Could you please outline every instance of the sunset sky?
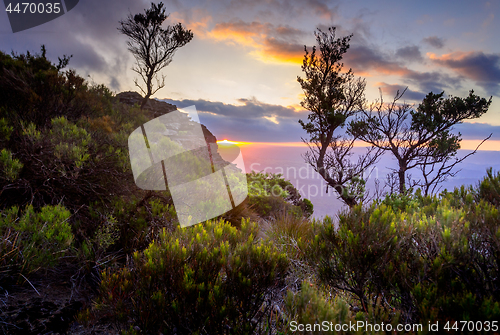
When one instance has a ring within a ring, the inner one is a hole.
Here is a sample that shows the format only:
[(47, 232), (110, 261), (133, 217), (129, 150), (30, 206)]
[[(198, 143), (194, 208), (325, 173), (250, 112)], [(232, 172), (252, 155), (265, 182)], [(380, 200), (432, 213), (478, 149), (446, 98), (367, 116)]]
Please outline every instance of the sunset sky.
[[(313, 34), (316, 28), (326, 29), (336, 25), (339, 38), (352, 33), (351, 46), (344, 58), (345, 67), (353, 69), (355, 75), (365, 77), (367, 81), (366, 97), (369, 102), (379, 98), (379, 87), (388, 101), (397, 90), (408, 86), (406, 102), (417, 103), (430, 91), (464, 97), (471, 88), (480, 96), (493, 96), (493, 103), (488, 113), (474, 124), (459, 126), (464, 139), (474, 141), (493, 133), (488, 149), (500, 149), (500, 121), (500, 1), (367, 1), (281, 0), (185, 1), (164, 1), (170, 16), (166, 24), (181, 22), (194, 33), (194, 39), (176, 53), (173, 61), (163, 72), (167, 77), (166, 86), (154, 96), (182, 107), (195, 105), (200, 114), (200, 120), (220, 139), (253, 142), (298, 142), (305, 133), (296, 120), (306, 118), (307, 114), (299, 105), (302, 92), (296, 77), (302, 75), (301, 66), (305, 45), (312, 46), (315, 42)], [(55, 62), (63, 55), (74, 55), (68, 66), (92, 81), (105, 84), (116, 92), (134, 90), (134, 59), (127, 49), (126, 38), (118, 32), (119, 20), (125, 19), (129, 13), (139, 13), (150, 6), (150, 2), (133, 0), (82, 0), (74, 9), (61, 17), (38, 27), (13, 34), (5, 10), (0, 13), (0, 50), (10, 53), (37, 52), (45, 44), (49, 58)]]

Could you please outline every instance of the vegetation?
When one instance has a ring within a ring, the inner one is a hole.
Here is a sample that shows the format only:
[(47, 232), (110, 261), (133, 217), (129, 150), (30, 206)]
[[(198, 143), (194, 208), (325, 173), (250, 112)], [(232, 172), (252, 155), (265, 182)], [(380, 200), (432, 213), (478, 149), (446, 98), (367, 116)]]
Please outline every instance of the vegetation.
[[(343, 67), (342, 58), (349, 48), (352, 35), (341, 38), (335, 38), (335, 27), (330, 27), (328, 33), (318, 30), (315, 34), (320, 54), (316, 56), (316, 47), (309, 53), (306, 46), (302, 69), (306, 78), (297, 77), (304, 92), (304, 99), (300, 104), (309, 111), (308, 122), (298, 121), (311, 138), (302, 141), (308, 144), (309, 149), (304, 158), (337, 193), (340, 199), (351, 207), (364, 199), (365, 194), (363, 174), (368, 167), (374, 164), (382, 153), (389, 152), (398, 162), (398, 169), (388, 176), (390, 192), (404, 193), (415, 187), (420, 187), (426, 195), (434, 193), (440, 183), (457, 173), (456, 166), (468, 157), (474, 154), (479, 148), (461, 158), (456, 157), (461, 141), (461, 134), (452, 134), (454, 126), (466, 120), (477, 119), (487, 112), (492, 100), (479, 97), (471, 90), (467, 98), (451, 97), (444, 98), (444, 92), (436, 94), (430, 92), (414, 111), (409, 103), (397, 104), (405, 92), (397, 93), (395, 99), (388, 105), (381, 99), (367, 108), (364, 96), (365, 84), (364, 79), (354, 77), (351, 68), (346, 72), (342, 72)], [(359, 138), (370, 145), (365, 154), (357, 156), (357, 160), (352, 158), (354, 143)], [(408, 173), (414, 169), (420, 169), (422, 177), (413, 181)], [(338, 132), (348, 123), (346, 134), (341, 136)]]
[[(133, 182), (127, 150), (127, 138), (131, 131), (154, 117), (149, 111), (121, 104), (105, 86), (89, 84), (73, 71), (64, 69), (69, 59), (65, 57), (58, 66), (47, 61), (43, 47), (40, 54), (10, 55), (0, 53), (0, 269), (0, 287), (8, 293), (23, 285), (38, 289), (41, 278), (48, 281), (51, 273), (57, 273), (57, 280), (75, 283), (71, 288), (90, 298), (75, 319), (88, 333), (103, 323), (112, 328), (105, 329), (128, 334), (293, 334), (292, 324), (328, 322), (335, 324), (363, 321), (371, 324), (406, 325), (439, 321), (440, 328), (456, 321), (494, 321), (500, 319), (500, 213), (500, 174), (490, 168), (479, 184), (431, 195), (420, 189), (390, 194), (369, 204), (360, 203), (339, 214), (337, 223), (328, 216), (321, 220), (311, 219), (312, 206), (283, 176), (253, 172), (248, 174), (249, 196), (241, 205), (220, 217), (188, 228), (180, 228), (169, 191), (145, 191), (137, 188)], [(0, 327), (6, 333), (13, 333), (18, 325), (10, 326), (6, 304), (0, 307)], [(363, 182), (353, 179), (352, 187)], [(320, 333), (317, 329), (301, 333)], [(339, 333), (357, 333), (342, 329)]]
[(357, 138), (351, 134), (340, 135), (339, 131), (345, 126), (346, 120), (362, 112), (365, 101), (364, 94), (366, 83), (364, 79), (354, 77), (351, 68), (346, 72), (342, 72), (343, 66), (342, 59), (349, 47), (350, 36), (335, 39), (335, 28), (331, 27), (328, 33), (319, 30), (315, 34), (320, 54), (316, 56), (316, 46), (313, 47), (310, 55), (306, 46), (302, 68), (306, 78), (297, 78), (304, 92), (304, 99), (301, 103), (302, 107), (309, 111), (308, 122), (298, 121), (311, 138), (302, 140), (309, 146), (309, 150), (305, 155), (305, 159), (325, 181), (329, 187), (333, 188), (338, 194), (340, 199), (351, 207), (363, 199), (364, 192), (359, 192), (363, 185), (362, 175), (365, 169), (376, 162), (381, 151), (374, 147), (369, 147), (364, 155), (360, 155), (356, 161), (352, 160), (354, 142)]
[[(145, 96), (141, 105), (141, 109), (145, 106), (148, 100), (151, 96), (165, 85), (165, 76), (162, 76), (161, 82), (157, 74), (171, 62), (176, 50), (185, 45), (192, 40), (193, 36), (192, 32), (183, 28), (181, 23), (163, 28), (162, 24), (169, 17), (165, 12), (164, 6), (161, 1), (159, 4), (151, 3), (151, 8), (145, 10), (145, 14), (130, 15), (125, 21), (121, 21), (119, 31), (131, 39), (127, 42), (129, 51), (134, 55), (137, 65), (132, 69), (140, 75), (146, 86), (145, 90), (135, 79), (135, 85), (141, 89)], [(156, 85), (152, 80), (156, 79)]]
[(141, 331), (146, 333), (215, 334), (223, 333), (250, 334), (258, 327), (260, 321), (271, 308), (270, 302), (279, 289), (287, 268), (287, 261), (285, 255), (279, 253), (269, 242), (255, 241), (257, 225), (244, 222), (239, 230), (222, 221), (216, 222), (210, 221), (203, 225), (198, 225), (191, 229), (178, 228), (173, 234), (167, 234), (165, 230), (161, 233), (158, 241), (153, 243), (141, 253), (135, 251), (132, 264), (116, 272), (105, 271), (102, 278), (100, 292), (95, 311), (108, 314), (125, 327), (131, 323), (138, 326)]
[[(389, 152), (396, 158), (399, 167), (395, 172), (397, 179), (396, 187), (399, 193), (404, 193), (411, 188), (421, 187), (425, 195), (434, 193), (440, 183), (456, 174), (456, 166), (468, 157), (474, 154), (482, 143), (475, 150), (461, 158), (456, 157), (461, 141), (461, 134), (456, 135), (452, 133), (454, 126), (461, 123), (465, 120), (477, 119), (487, 112), (492, 100), (479, 97), (471, 90), (467, 98), (451, 97), (444, 98), (444, 92), (437, 94), (430, 92), (414, 111), (408, 103), (397, 104), (398, 100), (403, 96), (404, 92), (396, 94), (394, 101), (388, 105), (384, 105), (383, 99), (371, 106), (370, 110), (364, 112), (360, 120), (350, 123), (349, 131), (371, 145), (384, 151)], [(422, 178), (412, 180), (408, 173), (414, 169), (420, 170)], [(491, 137), (490, 135), (483, 142)]]
[(253, 171), (247, 175), (249, 194), (249, 205), (257, 211), (262, 217), (270, 217), (278, 213), (293, 212), (295, 215), (309, 217), (313, 214), (313, 204), (307, 199), (302, 199), (300, 194), (290, 182), (286, 180), (279, 174), (272, 174)]
[(0, 219), (1, 253), (0, 265), (1, 269), (0, 278), (1, 282), (19, 273), (26, 275), (41, 268), (56, 265), (62, 258), (70, 253), (73, 240), (73, 235), (69, 224), (70, 212), (63, 207), (59, 206), (43, 206), (39, 212), (35, 212), (32, 206), (27, 206), (20, 216), (18, 215), (19, 209), (15, 207), (2, 211)]

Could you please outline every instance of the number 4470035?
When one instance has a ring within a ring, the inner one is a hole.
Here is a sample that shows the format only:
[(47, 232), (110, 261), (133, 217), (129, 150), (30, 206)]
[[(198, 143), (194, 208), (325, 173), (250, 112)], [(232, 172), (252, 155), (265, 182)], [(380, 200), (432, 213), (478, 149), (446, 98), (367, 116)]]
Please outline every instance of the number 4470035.
[(452, 322), (448, 321), (443, 328), (449, 332), (452, 331), (461, 331), (459, 332), (470, 331), (468, 332), (480, 331), (478, 332), (484, 331), (488, 332), (491, 331), (495, 332), (499, 330), (498, 321), (458, 321)]
[(13, 9), (12, 6), (12, 2), (7, 5), (6, 10), (9, 14), (15, 12), (21, 14), (29, 13), (33, 14), (38, 13), (45, 13), (50, 14), (52, 13), (57, 14), (61, 12), (60, 2), (54, 3), (17, 3)]

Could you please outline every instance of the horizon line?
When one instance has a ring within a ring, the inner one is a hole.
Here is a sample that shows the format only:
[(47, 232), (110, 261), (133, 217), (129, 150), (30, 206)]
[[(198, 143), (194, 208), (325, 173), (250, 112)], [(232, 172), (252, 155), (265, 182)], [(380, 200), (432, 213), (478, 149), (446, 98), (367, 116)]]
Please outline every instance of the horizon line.
[[(291, 147), (307, 147), (307, 144), (303, 142), (254, 142), (231, 140), (223, 139), (225, 140), (217, 140), (217, 144), (224, 141), (233, 143), (239, 146), (260, 145), (274, 146)], [(488, 140), (481, 145), (478, 149), (478, 151), (500, 151), (500, 140)], [(460, 143), (460, 150), (475, 150), (478, 145), (483, 141), (481, 140), (462, 140)], [(369, 145), (365, 143), (356, 141), (353, 147), (368, 147)]]

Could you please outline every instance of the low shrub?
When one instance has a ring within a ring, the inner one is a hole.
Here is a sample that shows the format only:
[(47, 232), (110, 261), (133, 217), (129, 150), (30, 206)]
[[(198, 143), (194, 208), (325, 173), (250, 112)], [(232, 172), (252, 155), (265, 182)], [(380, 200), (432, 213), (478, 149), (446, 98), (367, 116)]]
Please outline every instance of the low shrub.
[(370, 306), (368, 296), (380, 297), (383, 308), (400, 310), (403, 322), (426, 322), (461, 320), (495, 320), (500, 318), (500, 277), (498, 260), (500, 255), (500, 216), (497, 208), (485, 201), (473, 202), (472, 190), (463, 188), (452, 193), (446, 192), (439, 197), (424, 197), (417, 193), (400, 199), (395, 196), (365, 208), (358, 206), (341, 215), (338, 230), (328, 220), (314, 226), (315, 236), (312, 243), (304, 243), (302, 247), (312, 265), (317, 266), (317, 275), (321, 281), (335, 290), (352, 294), (358, 302), (360, 309), (366, 312)]
[(70, 254), (73, 237), (69, 223), (70, 212), (62, 206), (43, 206), (39, 212), (35, 212), (32, 206), (27, 206), (20, 216), (17, 206), (3, 211), (0, 216), (0, 235), (2, 239), (0, 246), (0, 264), (2, 277), (13, 276), (19, 273), (26, 275), (41, 269), (57, 265), (61, 258)]
[(313, 213), (313, 204), (307, 199), (302, 199), (298, 190), (288, 181), (282, 178), (281, 174), (272, 174), (253, 171), (247, 174), (249, 198), (249, 206), (263, 218), (267, 218), (271, 217), (279, 212), (292, 212), (299, 216), (310, 217)]
[(337, 230), (328, 217), (322, 222), (316, 223), (316, 235), (311, 243), (303, 240), (303, 247), (311, 262), (317, 265), (317, 273), (320, 280), (331, 287), (340, 291), (351, 292), (358, 300), (359, 308), (366, 312), (368, 308), (368, 297), (371, 293), (376, 295), (385, 294), (387, 299), (391, 299), (385, 284), (387, 277), (394, 275), (397, 260), (396, 253), (402, 241), (398, 238), (395, 224), (396, 214), (384, 205), (366, 210), (360, 204), (350, 211), (339, 214), (339, 226)]
[(356, 312), (349, 306), (349, 302), (343, 296), (327, 294), (311, 283), (304, 281), (302, 284), (301, 290), (296, 293), (289, 291), (285, 301), (285, 310), (288, 319), (287, 326), (284, 331), (285, 334), (323, 334), (327, 333), (342, 334), (383, 334), (392, 333), (388, 329), (396, 330), (399, 322), (399, 313), (393, 310), (387, 309), (381, 302), (381, 298), (374, 300), (372, 296), (368, 297), (369, 304), (366, 312), (360, 311)]
[(478, 195), (480, 199), (483, 199), (500, 208), (500, 171), (495, 174), (493, 173), (492, 168), (488, 168), (486, 177), (479, 183), (478, 190)]
[[(289, 290), (285, 302), (285, 309), (290, 321), (287, 325), (293, 329), (294, 324), (324, 325), (325, 321), (328, 325), (331, 321), (334, 325), (341, 324), (346, 324), (350, 321), (355, 322), (352, 314), (347, 303), (340, 298), (336, 298), (330, 301), (311, 283), (304, 281), (301, 286), (301, 290), (294, 294)], [(321, 328), (317, 330), (297, 332), (304, 334), (322, 334), (326, 332)], [(335, 332), (338, 333), (349, 333), (347, 332)]]
[(167, 192), (160, 192), (146, 191), (142, 197), (137, 196), (116, 198), (111, 201), (109, 208), (96, 205), (91, 207), (91, 218), (96, 222), (100, 222), (94, 229), (93, 235), (99, 234), (100, 227), (106, 222), (108, 217), (112, 216), (116, 222), (114, 226), (118, 231), (118, 236), (116, 240), (116, 244), (109, 249), (115, 251), (120, 249), (129, 254), (136, 250), (144, 250), (154, 240), (158, 240), (159, 236), (164, 228), (169, 233), (174, 231), (179, 225), (177, 215), (171, 199)]
[(179, 228), (173, 233), (169, 234), (164, 231), (160, 234), (159, 239), (151, 244), (144, 252), (135, 252), (129, 266), (116, 272), (106, 271), (102, 274), (100, 293), (91, 315), (105, 315), (113, 319), (123, 329), (127, 329), (132, 325), (145, 333), (184, 334), (251, 334), (258, 326), (261, 319), (270, 308), (270, 304), (265, 304), (282, 283), (288, 264), (285, 255), (279, 253), (273, 245), (262, 241), (256, 243), (257, 226), (246, 221), (238, 229), (223, 221), (207, 221), (206, 223), (183, 229)]

